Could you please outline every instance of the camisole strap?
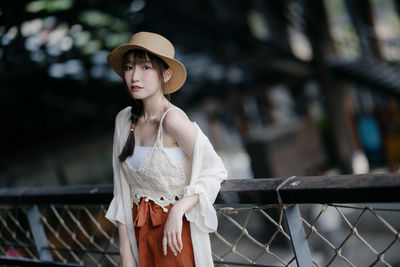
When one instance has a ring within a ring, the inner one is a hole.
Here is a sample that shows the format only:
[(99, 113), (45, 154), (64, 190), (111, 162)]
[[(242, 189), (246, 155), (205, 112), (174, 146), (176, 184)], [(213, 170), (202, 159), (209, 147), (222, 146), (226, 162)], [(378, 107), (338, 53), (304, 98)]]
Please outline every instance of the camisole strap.
[(163, 141), (163, 129), (162, 124), (163, 126), (163, 121), (165, 117), (169, 111), (174, 109), (183, 111), (180, 109), (176, 107), (170, 107), (172, 108), (168, 108), (163, 114), (161, 118), (156, 140), (157, 144), (159, 147), (163, 147), (164, 146)]

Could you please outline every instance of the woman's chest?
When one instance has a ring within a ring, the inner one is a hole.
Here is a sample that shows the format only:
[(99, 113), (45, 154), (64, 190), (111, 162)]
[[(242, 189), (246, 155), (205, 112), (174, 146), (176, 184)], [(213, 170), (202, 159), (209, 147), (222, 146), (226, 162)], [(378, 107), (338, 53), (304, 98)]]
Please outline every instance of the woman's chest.
[(157, 137), (158, 127), (158, 123), (154, 122), (142, 122), (140, 120), (136, 126), (134, 136), (135, 134), (135, 145), (138, 146), (142, 146), (146, 147), (151, 146), (153, 145)]
[[(191, 170), (191, 162), (184, 152), (179, 148), (160, 148), (154, 147), (147, 151), (142, 152), (143, 148), (138, 149), (136, 156), (139, 161), (134, 162), (134, 158), (128, 158), (127, 161), (122, 164), (128, 183), (136, 188), (141, 188), (163, 190), (170, 190), (177, 187), (188, 185), (190, 180)], [(143, 153), (147, 153), (144, 156)]]
[(160, 126), (159, 122), (139, 122), (135, 129), (135, 146), (141, 146), (148, 147), (153, 146), (158, 139), (164, 143), (161, 145), (167, 148), (170, 147), (177, 147), (177, 144), (173, 138), (165, 131), (160, 131)]

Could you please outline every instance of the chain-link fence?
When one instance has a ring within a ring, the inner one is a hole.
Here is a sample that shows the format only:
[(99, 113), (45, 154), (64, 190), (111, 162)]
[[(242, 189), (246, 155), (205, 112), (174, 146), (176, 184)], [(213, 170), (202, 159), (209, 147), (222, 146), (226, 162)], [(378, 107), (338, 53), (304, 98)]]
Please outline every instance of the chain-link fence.
[[(78, 205), (74, 204), (51, 204), (39, 203), (37, 211), (46, 238), (47, 246), (37, 249), (37, 238), (34, 238), (36, 229), (32, 230), (32, 205), (16, 203), (12, 205), (0, 205), (0, 259), (16, 257), (39, 260), (44, 249), (51, 253), (51, 261), (67, 264), (75, 264), (89, 266), (119, 266), (118, 232), (116, 227), (105, 218), (107, 205), (97, 204)], [(370, 203), (366, 204), (300, 204), (301, 221), (314, 266), (400, 266), (400, 203)], [(289, 230), (286, 211), (295, 205), (289, 204), (274, 204), (259, 206), (237, 203), (231, 206), (224, 204), (216, 204), (219, 222), (218, 230), (210, 235), (214, 260), (217, 266), (297, 266), (296, 255), (292, 245), (293, 238), (297, 238)]]
[[(321, 205), (317, 204), (301, 205), (303, 224), (313, 260), (314, 266), (400, 266), (400, 204), (391, 203), (383, 205)], [(238, 263), (257, 264), (261, 266), (296, 266), (294, 254), (290, 245), (290, 238), (284, 218), (283, 210), (286, 206), (265, 206), (263, 207), (219, 208), (219, 215), (220, 228), (211, 236), (214, 256), (215, 259)]]
[[(303, 223), (315, 266), (395, 266), (400, 263), (400, 206), (395, 204), (389, 204), (387, 208), (369, 206), (327, 205), (314, 205), (301, 205)], [(219, 224), (218, 232), (211, 234), (213, 257), (222, 267), (242, 263), (238, 266), (296, 266), (295, 259), (290, 243), (290, 238), (284, 218), (284, 206), (270, 205), (259, 207), (239, 207), (235, 208), (225, 207), (218, 208)], [(118, 230), (104, 218), (106, 208), (102, 205), (75, 206), (71, 205), (40, 206), (40, 215), (46, 234), (50, 250), (54, 261), (84, 265), (103, 266), (119, 266)], [(4, 255), (39, 259), (26, 216), (24, 207), (0, 207), (0, 231), (1, 237), (0, 252)], [(222, 264), (222, 260), (228, 264)]]

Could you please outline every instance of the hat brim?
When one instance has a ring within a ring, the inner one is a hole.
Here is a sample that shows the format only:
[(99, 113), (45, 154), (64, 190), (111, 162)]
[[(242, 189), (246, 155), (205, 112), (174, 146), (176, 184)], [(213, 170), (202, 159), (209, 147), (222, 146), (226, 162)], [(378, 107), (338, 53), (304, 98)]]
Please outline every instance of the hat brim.
[(178, 60), (160, 55), (152, 51), (141, 46), (135, 45), (131, 45), (127, 44), (125, 45), (121, 45), (116, 48), (107, 56), (107, 60), (110, 65), (117, 74), (124, 79), (123, 65), (123, 55), (127, 52), (133, 49), (139, 49), (147, 51), (159, 57), (165, 61), (167, 65), (171, 68), (173, 73), (170, 79), (167, 83), (167, 87), (163, 94), (169, 94), (174, 92), (180, 89), (183, 85), (185, 83), (187, 74), (184, 65)]

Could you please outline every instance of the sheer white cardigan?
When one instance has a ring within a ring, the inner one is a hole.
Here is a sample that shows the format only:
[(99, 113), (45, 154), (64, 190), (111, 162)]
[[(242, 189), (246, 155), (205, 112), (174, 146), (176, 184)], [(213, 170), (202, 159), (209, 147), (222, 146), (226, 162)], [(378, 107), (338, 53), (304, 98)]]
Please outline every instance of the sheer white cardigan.
[[(196, 267), (207, 267), (214, 266), (213, 263), (209, 233), (216, 231), (218, 224), (217, 216), (213, 204), (220, 189), (220, 185), (222, 181), (227, 179), (227, 172), (220, 157), (218, 156), (206, 135), (201, 130), (195, 122), (198, 134), (195, 144), (192, 162), (192, 170), (190, 184), (184, 189), (184, 195), (187, 196), (195, 194), (199, 194), (199, 203), (184, 214), (190, 223), (191, 235), (194, 251), (194, 255)], [(121, 169), (121, 164), (118, 158), (120, 152), (127, 139), (130, 128), (130, 123), (131, 107), (127, 107), (120, 111), (116, 117), (113, 146), (114, 195), (106, 214), (106, 218), (113, 222), (117, 227), (117, 221), (126, 225), (133, 254), (137, 260), (139, 259), (133, 224), (131, 208), (132, 204), (129, 185)]]

